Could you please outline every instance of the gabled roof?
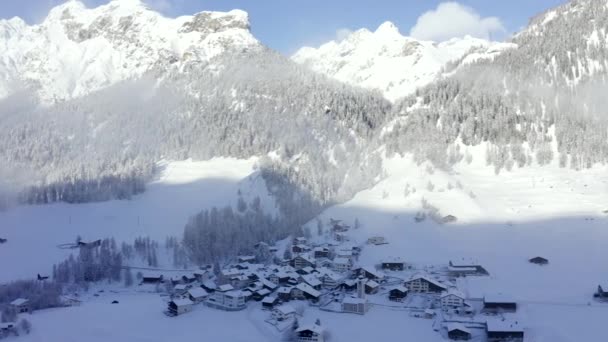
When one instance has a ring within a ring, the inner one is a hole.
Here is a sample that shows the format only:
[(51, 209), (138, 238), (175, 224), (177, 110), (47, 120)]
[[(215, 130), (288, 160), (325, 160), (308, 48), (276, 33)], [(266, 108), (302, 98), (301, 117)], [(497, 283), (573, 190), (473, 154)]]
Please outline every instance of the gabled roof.
[(178, 284), (174, 286), (174, 290), (182, 291), (187, 289), (187, 285), (183, 284)]
[(302, 291), (314, 297), (318, 297), (320, 296), (320, 292), (316, 290), (309, 285), (305, 283), (300, 283), (295, 287)]
[(436, 280), (428, 276), (422, 274), (418, 274), (413, 276), (405, 283), (420, 279), (424, 280), (438, 287), (442, 288), (447, 289), (447, 286)]
[(202, 285), (209, 289), (216, 289), (217, 287), (216, 283), (214, 281), (210, 280), (207, 280), (203, 282)]
[(321, 334), (323, 333), (323, 329), (319, 325), (313, 324), (309, 325), (306, 325), (299, 328), (295, 331), (298, 333), (306, 331), (310, 331), (317, 334)]
[(262, 301), (262, 303), (267, 304), (271, 304), (277, 301), (278, 299), (277, 297), (273, 296), (266, 296)]
[(304, 282), (313, 287), (322, 285), (322, 283), (316, 276), (312, 275), (305, 275), (301, 276)]
[(406, 287), (402, 286), (398, 286), (391, 288), (391, 290), (389, 291), (397, 290), (404, 293), (409, 291)]
[(20, 306), (28, 303), (29, 301), (28, 299), (22, 298), (18, 298), (14, 300), (9, 304), (15, 306)]
[(221, 285), (216, 289), (221, 292), (225, 292), (229, 291), (234, 290), (234, 287), (230, 284), (223, 284), (225, 285)]
[(275, 310), (284, 315), (293, 314), (297, 311), (289, 304), (285, 304), (280, 306), (279, 306), (274, 309)]
[(371, 287), (371, 288), (375, 288), (379, 286), (379, 285), (376, 281), (372, 280), (368, 280), (365, 285)]
[(447, 326), (448, 333), (449, 332), (457, 330), (470, 334), (471, 334), (471, 331), (462, 324), (460, 323), (448, 323)]
[(175, 299), (171, 301), (177, 306), (179, 307), (182, 306), (186, 306), (195, 304), (189, 299), (185, 298), (184, 298), (180, 298), (182, 299)]
[(453, 295), (454, 296), (458, 297), (464, 300), (466, 297), (463, 292), (455, 288), (449, 288), (449, 289), (441, 294), (441, 298), (442, 298)]
[(382, 279), (384, 278), (384, 274), (373, 267), (369, 266), (361, 266), (360, 269), (372, 275), (377, 278)]
[(488, 332), (523, 332), (524, 330), (523, 326), (519, 325), (519, 323), (514, 321), (508, 320), (504, 320), (495, 319), (491, 320), (487, 320), (486, 324)]
[(199, 287), (196, 287), (189, 290), (188, 289), (188, 294), (194, 298), (202, 298), (208, 296), (208, 294), (204, 289)]

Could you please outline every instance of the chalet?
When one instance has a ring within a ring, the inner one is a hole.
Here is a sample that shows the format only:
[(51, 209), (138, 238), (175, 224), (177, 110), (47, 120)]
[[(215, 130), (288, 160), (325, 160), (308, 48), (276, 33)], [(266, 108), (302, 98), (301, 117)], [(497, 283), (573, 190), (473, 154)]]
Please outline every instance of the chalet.
[(336, 232), (338, 233), (334, 233), (334, 239), (339, 242), (344, 242), (349, 241), (349, 238), (347, 234)]
[(296, 314), (296, 310), (290, 305), (289, 304), (285, 304), (277, 307), (272, 310), (272, 318), (278, 321), (283, 321), (288, 320), (294, 318)]
[(447, 286), (436, 280), (424, 275), (415, 275), (409, 279), (411, 280), (406, 281), (404, 285), (408, 288), (409, 292), (418, 293), (440, 293), (447, 290)]
[(424, 317), (428, 319), (430, 319), (434, 318), (437, 314), (435, 310), (429, 308), (424, 310)]
[(458, 261), (449, 261), (448, 269), (448, 273), (452, 276), (458, 277), (462, 276), (475, 275), (490, 275), (485, 268), (479, 265), (472, 262)]
[(275, 283), (265, 278), (261, 277), (260, 279), (259, 277), (259, 281), (262, 285), (265, 288), (272, 292), (273, 291), (275, 291), (278, 287), (279, 286)]
[(332, 231), (338, 233), (342, 233), (347, 232), (350, 228), (348, 225), (340, 223), (334, 223), (332, 227)]
[(9, 304), (9, 305), (14, 308), (17, 313), (31, 313), (31, 309), (30, 302), (28, 299), (22, 298), (18, 298), (14, 300)]
[(230, 278), (230, 283), (234, 288), (238, 289), (242, 289), (248, 286), (251, 282), (250, 278), (247, 276), (243, 275), (239, 275)]
[(322, 286), (326, 288), (334, 288), (338, 286), (339, 282), (342, 277), (338, 274), (328, 269), (320, 269), (319, 279), (322, 281)]
[(286, 302), (291, 300), (291, 297), (292, 287), (282, 287), (278, 289), (277, 294), (278, 297), (281, 301)]
[(398, 271), (403, 271), (405, 268), (405, 262), (399, 258), (390, 258), (392, 259), (387, 259), (382, 261), (381, 264), (381, 268), (385, 270)]
[(201, 270), (193, 272), (193, 274), (198, 282), (203, 282), (210, 279), (210, 272), (206, 270)]
[[(597, 291), (594, 295), (595, 298), (603, 299), (604, 300), (608, 300), (608, 291), (605, 291), (603, 287), (600, 285), (598, 285), (598, 287)], [(607, 288), (608, 290), (608, 287), (606, 287)]]
[(368, 244), (379, 245), (387, 244), (386, 239), (383, 237), (379, 236), (376, 236), (368, 238), (367, 242)]
[(162, 283), (163, 281), (163, 275), (158, 273), (144, 273), (142, 277), (142, 283), (147, 284), (155, 284)]
[(244, 256), (239, 256), (237, 257), (238, 263), (247, 263), (252, 264), (256, 262), (256, 258), (255, 256), (247, 255), (242, 255)]
[(321, 290), (323, 283), (321, 280), (314, 275), (304, 275), (300, 277), (301, 281), (307, 284), (316, 290)]
[(320, 297), (321, 293), (313, 288), (309, 285), (304, 283), (299, 283), (296, 287), (292, 288), (291, 293), (291, 298), (298, 300), (310, 300), (314, 302), (318, 301)]
[(211, 293), (215, 292), (215, 291), (217, 288), (217, 286), (215, 282), (211, 280), (206, 280), (208, 281), (204, 281), (201, 285), (201, 289), (202, 287), (206, 292)]
[(192, 311), (194, 303), (189, 299), (175, 299), (171, 301), (170, 301), (168, 305), (168, 311), (170, 315), (176, 316)]
[(306, 254), (301, 254), (292, 259), (291, 263), (291, 266), (298, 270), (308, 267), (313, 267), (315, 266), (315, 262), (313, 258)]
[(507, 320), (488, 320), (486, 326), (487, 342), (524, 342), (524, 331), (523, 327), (519, 325), (517, 321), (515, 322)]
[(296, 342), (324, 342), (323, 330), (320, 326), (315, 324), (315, 325), (302, 326), (296, 330)]
[(309, 246), (301, 244), (297, 244), (299, 245), (293, 245), (292, 248), (292, 252), (297, 254), (301, 253), (305, 253), (310, 251), (311, 250)]
[(252, 292), (252, 299), (258, 301), (260, 301), (271, 293), (271, 291), (265, 288), (255, 291)]
[(206, 303), (208, 306), (219, 309), (229, 311), (235, 311), (242, 310), (246, 308), (246, 295), (243, 291), (235, 290), (223, 291), (217, 290), (213, 295), (209, 297)]
[(369, 307), (368, 301), (364, 298), (362, 298), (347, 296), (342, 300), (341, 306), (342, 312), (349, 313), (353, 313), (363, 315), (368, 311)]
[(186, 274), (182, 275), (182, 281), (186, 284), (190, 284), (198, 280), (195, 274), (193, 273), (190, 274)]
[(191, 286), (184, 284), (178, 284), (174, 286), (173, 290), (173, 294), (177, 296), (180, 296), (185, 294)]
[(517, 308), (517, 304), (514, 300), (507, 296), (502, 294), (495, 294), (489, 295), (484, 296), (483, 303), (483, 312), (516, 312)]
[(408, 289), (403, 286), (393, 287), (389, 292), (389, 300), (394, 301), (401, 301), (407, 297)]
[(187, 295), (188, 293), (188, 298), (194, 303), (200, 303), (204, 301), (209, 295), (204, 289), (199, 287), (195, 287), (188, 290)]
[(271, 309), (275, 307), (275, 306), (279, 304), (279, 298), (275, 296), (266, 296), (262, 301), (262, 308), (267, 309)]
[(448, 323), (446, 329), (447, 327), (448, 337), (449, 339), (459, 341), (466, 341), (471, 339), (472, 337), (471, 331), (462, 324), (460, 323)]
[(327, 247), (315, 247), (313, 250), (315, 260), (316, 259), (325, 258), (329, 258), (331, 253), (330, 249)]
[(308, 242), (306, 238), (304, 237), (297, 237), (293, 239), (293, 245), (306, 245)]
[(441, 302), (441, 306), (443, 310), (456, 309), (460, 308), (465, 306), (466, 296), (460, 291), (454, 288), (451, 288), (446, 291), (442, 293), (440, 300)]
[(352, 268), (352, 263), (351, 259), (342, 257), (338, 257), (333, 260), (333, 269), (338, 272), (347, 272), (351, 270)]
[(354, 270), (358, 276), (361, 276), (368, 279), (378, 281), (382, 281), (385, 277), (385, 276), (382, 272), (378, 271), (374, 268), (369, 266), (364, 266)]
[(346, 279), (342, 281), (339, 286), (340, 286), (341, 290), (346, 291), (353, 291), (357, 289), (357, 283), (355, 280), (351, 279)]
[(541, 265), (546, 265), (549, 263), (548, 259), (539, 256), (529, 259), (529, 262), (534, 264)]
[(376, 294), (378, 291), (380, 287), (380, 286), (376, 281), (372, 280), (367, 280), (365, 284), (365, 293), (368, 294)]

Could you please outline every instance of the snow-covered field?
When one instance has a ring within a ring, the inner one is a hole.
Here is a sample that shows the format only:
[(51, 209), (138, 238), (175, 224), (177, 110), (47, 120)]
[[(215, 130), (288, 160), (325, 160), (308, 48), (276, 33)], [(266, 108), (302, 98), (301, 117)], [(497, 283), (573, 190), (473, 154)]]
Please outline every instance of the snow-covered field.
[(276, 213), (274, 202), (267, 192), (265, 183), (254, 168), (257, 159), (242, 160), (225, 158), (217, 158), (199, 162), (187, 161), (161, 163), (162, 171), (159, 178), (147, 186), (147, 191), (131, 200), (83, 204), (60, 204), (16, 207), (0, 213), (0, 237), (9, 240), (0, 246), (0, 282), (21, 278), (31, 279), (38, 273), (49, 274), (52, 264), (65, 259), (72, 251), (58, 248), (59, 244), (72, 243), (79, 234), (85, 241), (114, 237), (118, 241), (132, 242), (137, 237), (148, 237), (162, 242), (168, 236), (180, 237), (189, 217), (206, 208), (214, 207), (235, 206), (239, 189), (248, 204), (258, 195), (264, 208), (268, 213)]

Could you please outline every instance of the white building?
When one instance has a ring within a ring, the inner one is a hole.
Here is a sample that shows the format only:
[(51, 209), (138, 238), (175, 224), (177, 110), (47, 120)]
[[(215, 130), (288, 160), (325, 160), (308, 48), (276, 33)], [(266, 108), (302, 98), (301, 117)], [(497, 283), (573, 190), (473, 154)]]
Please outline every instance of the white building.
[(347, 272), (351, 270), (352, 268), (352, 263), (351, 259), (343, 257), (338, 257), (334, 259), (333, 264), (333, 269), (338, 272)]
[(341, 305), (342, 312), (348, 313), (352, 313), (364, 315), (368, 311), (369, 307), (367, 299), (363, 298), (349, 297), (345, 297), (342, 302)]
[(447, 286), (436, 280), (428, 276), (422, 275), (415, 275), (409, 279), (411, 280), (406, 281), (404, 285), (407, 287), (410, 292), (421, 293), (440, 293), (447, 290)]
[(17, 313), (29, 313), (31, 312), (29, 300), (24, 298), (18, 298), (14, 300), (9, 304), (16, 310)]
[(460, 291), (454, 288), (451, 288), (441, 294), (441, 306), (444, 311), (452, 309), (456, 309), (461, 308), (465, 306), (466, 296)]
[(169, 313), (175, 315), (179, 315), (192, 311), (193, 305), (194, 304), (191, 300), (187, 299), (175, 299), (170, 302), (169, 301), (168, 309)]
[[(242, 310), (246, 308), (246, 294), (242, 291), (232, 289), (223, 291), (218, 289), (207, 299), (206, 304), (211, 307), (223, 310), (231, 311), (235, 311)], [(225, 289), (229, 288), (224, 286)], [(220, 286), (221, 289), (223, 286)]]

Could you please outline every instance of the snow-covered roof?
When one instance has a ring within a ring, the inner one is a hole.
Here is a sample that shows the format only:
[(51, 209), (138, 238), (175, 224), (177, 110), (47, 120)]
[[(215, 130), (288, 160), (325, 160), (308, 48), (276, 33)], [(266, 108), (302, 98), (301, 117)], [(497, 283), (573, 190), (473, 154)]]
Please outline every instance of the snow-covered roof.
[(299, 328), (295, 331), (298, 333), (306, 331), (310, 331), (315, 333), (318, 334), (322, 334), (323, 330), (321, 326), (314, 324), (310, 324), (312, 325), (306, 325)]
[(270, 281), (265, 278), (260, 278), (260, 282), (265, 286), (271, 289), (276, 289), (278, 285)]
[(407, 292), (409, 291), (406, 287), (402, 286), (398, 286), (391, 288), (391, 292), (393, 290), (397, 290), (401, 292)]
[(472, 266), (448, 266), (448, 270), (454, 272), (473, 272), (477, 271), (477, 268)]
[(196, 287), (191, 289), (187, 292), (194, 298), (202, 298), (208, 296), (208, 293), (203, 289), (199, 287)]
[(284, 315), (292, 314), (296, 312), (294, 308), (290, 305), (289, 304), (286, 304), (279, 306), (274, 309), (275, 310)]
[(229, 291), (234, 290), (234, 287), (230, 284), (223, 284), (225, 285), (221, 285), (218, 287), (218, 291), (222, 292), (226, 292)]
[(459, 330), (470, 334), (472, 332), (462, 324), (460, 323), (449, 323), (448, 322), (447, 327), (448, 332)]
[(498, 293), (496, 294), (486, 294), (484, 297), (484, 302), (489, 303), (514, 303), (516, 302), (513, 298), (508, 295), (502, 294), (503, 293)]
[(448, 290), (442, 293), (441, 298), (443, 298), (452, 295), (458, 297), (462, 299), (466, 299), (466, 297), (463, 292), (455, 288), (449, 288)]
[(3, 322), (5, 323), (0, 323), (0, 329), (6, 329), (15, 327), (15, 323), (13, 322)]
[(179, 307), (182, 306), (186, 306), (195, 304), (189, 299), (185, 298), (184, 298), (180, 298), (182, 299), (175, 299), (171, 301), (177, 306)]
[(305, 276), (301, 276), (304, 282), (313, 287), (322, 285), (322, 283), (316, 276), (312, 275), (303, 275)]
[(183, 284), (178, 284), (174, 286), (174, 290), (176, 290), (180, 291), (185, 290), (187, 289), (187, 285)]
[(382, 260), (381, 263), (405, 263), (405, 261), (400, 257), (389, 257)]
[(256, 291), (260, 296), (265, 296), (271, 293), (271, 291), (268, 291), (270, 290), (263, 288), (265, 289), (263, 289)]
[(420, 279), (424, 280), (438, 287), (442, 288), (446, 288), (448, 287), (437, 280), (434, 279), (429, 276), (421, 274), (415, 274), (417, 275), (413, 275), (408, 281), (405, 282), (410, 282), (415, 280)]
[(342, 257), (338, 257), (333, 260), (334, 265), (335, 264), (340, 265), (346, 265), (351, 263), (351, 260), (348, 258)]
[(277, 297), (273, 296), (267, 296), (269, 297), (265, 297), (262, 301), (263, 302), (261, 303), (270, 304), (274, 303), (277, 299)]
[(494, 332), (523, 332), (525, 328), (517, 322), (510, 320), (505, 320), (495, 319), (497, 320), (491, 319), (493, 320), (487, 320), (486, 324), (487, 326), (487, 331)]
[(295, 287), (302, 291), (314, 297), (318, 297), (320, 296), (320, 292), (316, 290), (309, 285), (305, 283), (300, 283)]
[(158, 279), (164, 276), (160, 273), (156, 272), (144, 272), (142, 275), (143, 278), (149, 278)]
[(379, 285), (376, 281), (372, 280), (368, 280), (365, 285), (370, 287), (373, 288), (378, 287)]
[(292, 288), (290, 287), (282, 287), (278, 289), (278, 293), (287, 294), (291, 292)]
[(20, 306), (28, 303), (29, 301), (28, 299), (22, 298), (18, 298), (14, 300), (9, 304), (15, 306)]
[(381, 272), (375, 269), (374, 267), (370, 266), (360, 266), (361, 270), (373, 275), (375, 277), (380, 279), (384, 278), (385, 275)]
[(214, 281), (210, 280), (207, 280), (203, 282), (202, 285), (209, 289), (216, 289), (217, 287), (216, 283)]

